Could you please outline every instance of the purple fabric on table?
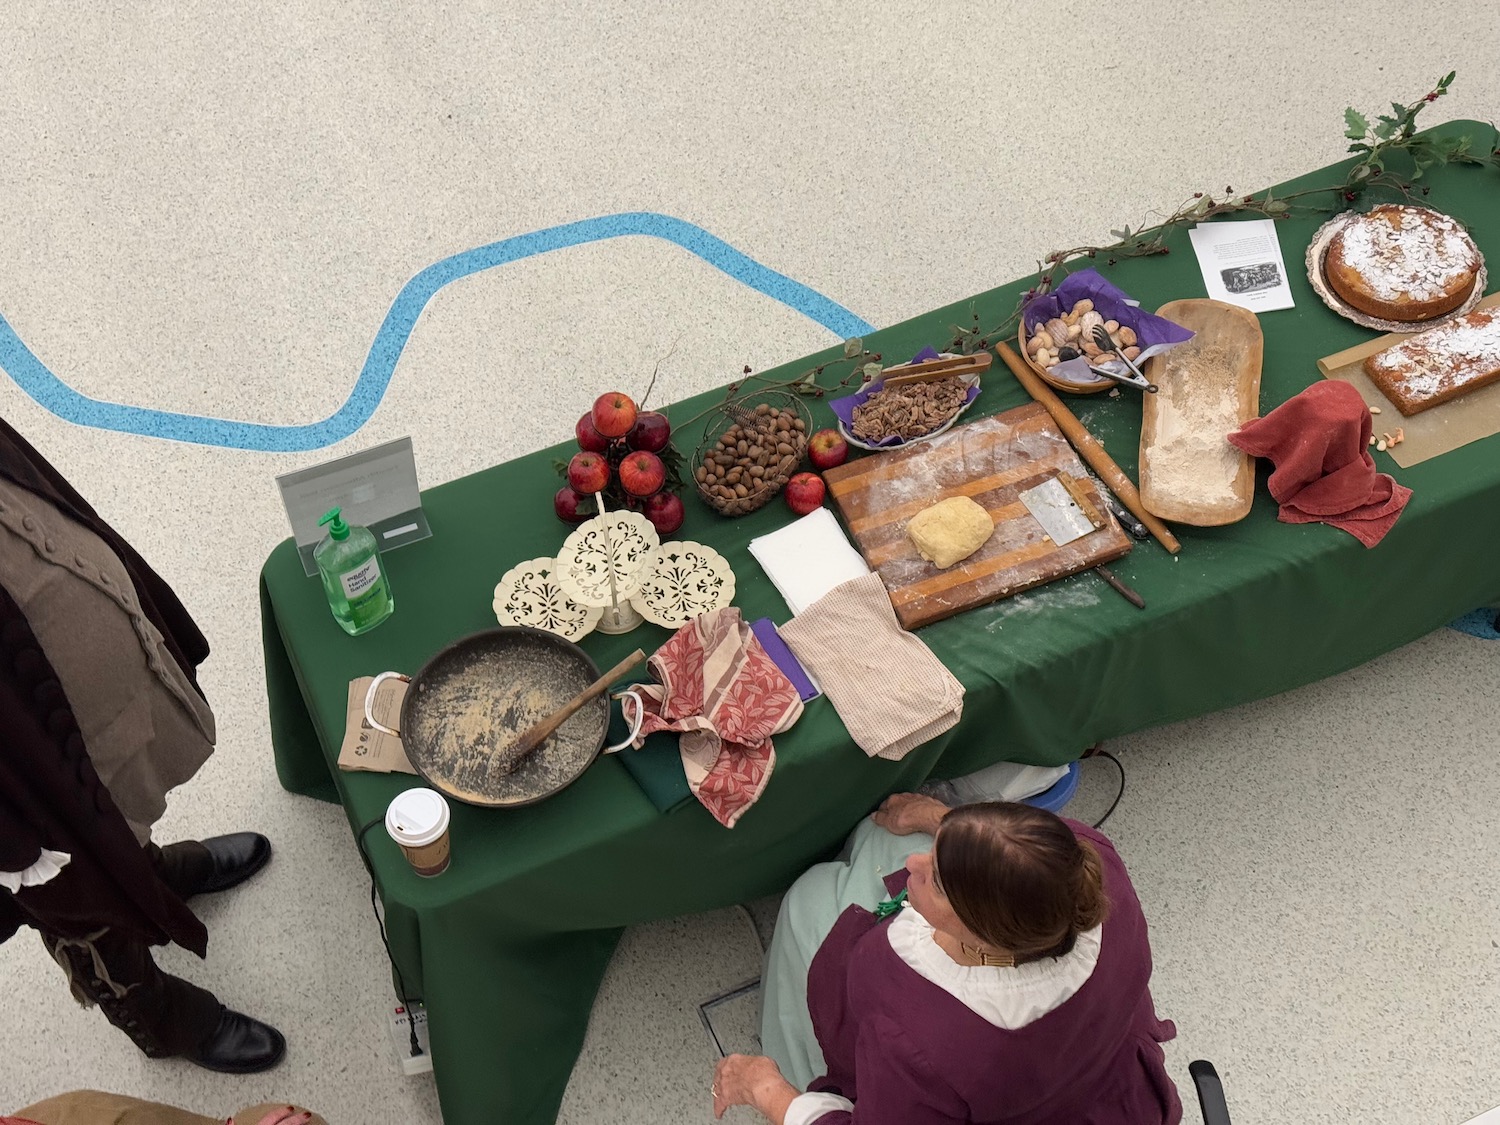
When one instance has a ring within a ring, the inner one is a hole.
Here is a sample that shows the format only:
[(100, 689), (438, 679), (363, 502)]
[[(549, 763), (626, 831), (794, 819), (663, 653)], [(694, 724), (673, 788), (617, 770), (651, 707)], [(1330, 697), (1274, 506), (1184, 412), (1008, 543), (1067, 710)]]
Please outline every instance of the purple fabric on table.
[[(1093, 269), (1084, 269), (1070, 275), (1053, 291), (1034, 298), (1023, 307), (1023, 317), (1029, 339), (1038, 324), (1069, 312), (1078, 301), (1086, 298), (1094, 301), (1094, 310), (1108, 320), (1114, 320), (1135, 330), (1141, 352), (1137, 366), (1150, 356), (1192, 338), (1194, 333), (1161, 317), (1143, 310), (1126, 294)], [(1049, 370), (1075, 382), (1094, 382), (1098, 378), (1089, 371), (1085, 359), (1066, 361)], [(1111, 367), (1125, 373), (1127, 368), (1117, 361)]]
[[(1124, 867), (1107, 838), (1077, 822), (1066, 821), (1076, 834), (1092, 843), (1100, 855), (1111, 910), (1104, 923), (1098, 962), (1086, 982), (1061, 1006), (1021, 1028), (1008, 1031), (991, 1024), (951, 994), (918, 974), (890, 947), (885, 921), (856, 905), (848, 908), (820, 947), (808, 972), (808, 1009), (828, 1069), (808, 1090), (834, 1093), (855, 1102), (860, 1125), (968, 1125), (1068, 1125), (1085, 1120), (1096, 1125), (1176, 1125), (1183, 1111), (1159, 1044), (1174, 1037), (1174, 1025), (1157, 1017), (1149, 990), (1151, 960), (1145, 920)], [(815, 1125), (850, 1125), (856, 1114), (840, 1110), (823, 1113)]]
[(795, 688), (804, 703), (816, 698), (820, 694), (800, 663), (781, 638), (772, 620), (767, 617), (752, 622), (750, 628), (768, 655)]
[[(842, 424), (845, 432), (853, 434), (853, 411), (876, 393), (883, 389), (884, 384), (882, 379), (867, 384), (852, 395), (830, 401), (829, 405)], [(940, 353), (929, 346), (917, 354), (910, 362), (915, 363), (940, 358)], [(870, 444), (881, 447), (887, 447), (903, 444), (903, 440), (895, 435), (882, 441)], [(970, 388), (966, 396), (965, 403), (972, 403), (979, 395), (980, 387), (976, 385)]]

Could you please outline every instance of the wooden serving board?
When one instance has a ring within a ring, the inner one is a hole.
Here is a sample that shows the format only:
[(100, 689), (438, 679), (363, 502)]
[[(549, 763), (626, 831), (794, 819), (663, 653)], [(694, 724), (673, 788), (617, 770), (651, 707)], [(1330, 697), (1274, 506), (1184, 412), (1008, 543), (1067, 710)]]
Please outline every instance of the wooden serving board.
[[(901, 625), (911, 630), (1118, 558), (1130, 551), (1131, 541), (1112, 519), (1103, 527), (1062, 547), (1053, 544), (1017, 496), (1061, 472), (1076, 478), (1098, 509), (1107, 512), (1102, 495), (1045, 408), (1034, 403), (958, 427), (936, 438), (826, 470), (823, 476), (844, 520), (867, 563), (882, 576)], [(911, 516), (942, 499), (963, 495), (973, 499), (987, 510), (997, 526), (994, 535), (978, 552), (947, 570), (940, 570), (919, 555), (904, 531)]]
[[(1143, 394), (1143, 413), (1139, 452), (1139, 490), (1143, 506), (1161, 519), (1198, 526), (1218, 526), (1242, 520), (1252, 509), (1255, 477), (1254, 460), (1224, 443), (1237, 466), (1232, 481), (1223, 493), (1209, 495), (1184, 481), (1182, 464), (1176, 479), (1158, 470), (1174, 441), (1190, 441), (1194, 435), (1185, 433), (1182, 411), (1192, 409), (1184, 403), (1188, 396), (1203, 396), (1209, 401), (1227, 403), (1221, 424), (1224, 436), (1258, 416), (1264, 338), (1255, 312), (1215, 300), (1194, 298), (1170, 302), (1158, 309), (1158, 315), (1196, 333), (1194, 339), (1148, 359), (1144, 370), (1148, 379), (1160, 387), (1158, 394)], [(1180, 359), (1198, 346), (1221, 347), (1227, 354), (1231, 371), (1220, 383)], [(1188, 446), (1206, 462), (1204, 469), (1211, 471), (1220, 463), (1217, 454), (1196, 443)]]

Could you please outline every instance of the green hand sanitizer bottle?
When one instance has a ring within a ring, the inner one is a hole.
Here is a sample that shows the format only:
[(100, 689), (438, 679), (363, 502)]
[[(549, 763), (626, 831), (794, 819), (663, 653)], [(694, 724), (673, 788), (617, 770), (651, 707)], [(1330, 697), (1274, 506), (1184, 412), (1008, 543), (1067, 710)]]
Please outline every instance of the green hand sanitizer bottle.
[(365, 527), (348, 525), (341, 519), (341, 509), (336, 507), (323, 516), (319, 525), (328, 525), (328, 535), (315, 547), (314, 558), (319, 569), (332, 615), (349, 635), (359, 635), (376, 627), (390, 616), (395, 607), (387, 578), (380, 565), (379, 550), (374, 535)]

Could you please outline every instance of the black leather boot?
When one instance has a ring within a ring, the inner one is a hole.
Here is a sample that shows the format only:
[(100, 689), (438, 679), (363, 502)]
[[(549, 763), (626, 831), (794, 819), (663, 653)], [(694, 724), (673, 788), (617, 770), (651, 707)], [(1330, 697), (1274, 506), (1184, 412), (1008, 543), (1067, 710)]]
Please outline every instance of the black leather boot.
[(68, 973), (70, 985), (77, 1000), (96, 1005), (110, 1023), (126, 1033), (147, 1057), (162, 1058), (186, 1055), (197, 1049), (217, 1027), (223, 1006), (213, 994), (183, 979), (161, 972), (145, 942), (107, 929), (88, 943), (42, 932), (43, 943)]
[(241, 884), (266, 866), (273, 854), (269, 839), (259, 833), (241, 832), (208, 838), (202, 841), (184, 841), (151, 850), (152, 859), (162, 880), (184, 900), (196, 895), (220, 892)]
[(286, 1047), (285, 1038), (273, 1026), (222, 1006), (215, 1030), (194, 1051), (185, 1053), (183, 1057), (206, 1069), (224, 1073), (241, 1074), (257, 1073), (272, 1068), (283, 1059)]

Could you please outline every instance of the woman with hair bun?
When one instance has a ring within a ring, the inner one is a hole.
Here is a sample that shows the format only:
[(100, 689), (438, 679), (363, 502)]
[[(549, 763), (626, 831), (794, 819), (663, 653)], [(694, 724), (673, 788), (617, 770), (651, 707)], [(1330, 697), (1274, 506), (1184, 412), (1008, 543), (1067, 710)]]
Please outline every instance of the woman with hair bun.
[(1183, 1112), (1159, 1044), (1176, 1035), (1172, 1023), (1157, 1019), (1148, 987), (1151, 967), (1146, 921), (1123, 865), (1107, 837), (1079, 823), (1019, 803), (982, 803), (951, 810), (932, 798), (898, 793), (853, 833), (842, 860), (813, 867), (787, 892), (764, 973), (763, 1056), (732, 1055), (719, 1064), (712, 1087), (716, 1117), (733, 1105), (751, 1105), (776, 1125), (1177, 1125)]

